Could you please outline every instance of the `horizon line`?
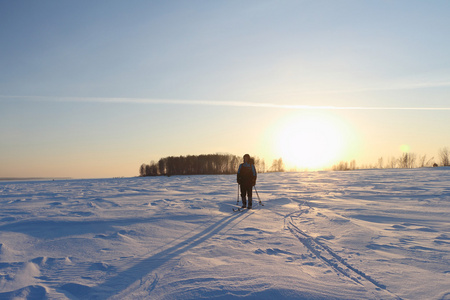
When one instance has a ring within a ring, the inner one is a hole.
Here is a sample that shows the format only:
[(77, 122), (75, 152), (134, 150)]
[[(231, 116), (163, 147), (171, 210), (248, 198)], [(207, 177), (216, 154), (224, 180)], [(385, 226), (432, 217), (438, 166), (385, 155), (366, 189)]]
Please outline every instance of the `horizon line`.
[(313, 105), (281, 104), (262, 102), (236, 101), (193, 100), (169, 99), (135, 98), (126, 97), (122, 98), (108, 97), (66, 97), (44, 96), (22, 96), (0, 95), (0, 99), (5, 98), (24, 99), (32, 101), (70, 102), (99, 103), (119, 103), (142, 104), (155, 104), (178, 105), (218, 106), (227, 107), (244, 107), (267, 108), (292, 109), (301, 110), (450, 110), (450, 107), (405, 107), (395, 106), (391, 107), (387, 106), (353, 106)]

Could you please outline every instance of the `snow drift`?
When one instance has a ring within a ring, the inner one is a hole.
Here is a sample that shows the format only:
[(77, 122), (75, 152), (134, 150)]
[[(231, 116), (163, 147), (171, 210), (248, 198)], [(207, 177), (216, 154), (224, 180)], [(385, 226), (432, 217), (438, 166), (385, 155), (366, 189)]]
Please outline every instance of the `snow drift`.
[(188, 176), (77, 180), (0, 182), (0, 299), (258, 299), (450, 299), (450, 170), (443, 168), (431, 169), (259, 174), (257, 189), (265, 206), (242, 212), (231, 212), (237, 201), (237, 186), (234, 175), (206, 176)]

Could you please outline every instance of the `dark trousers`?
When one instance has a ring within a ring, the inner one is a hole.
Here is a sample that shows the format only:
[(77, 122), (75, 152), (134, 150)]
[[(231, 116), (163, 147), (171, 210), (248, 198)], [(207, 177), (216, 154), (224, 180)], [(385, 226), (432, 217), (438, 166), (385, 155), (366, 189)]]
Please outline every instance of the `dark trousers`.
[(248, 207), (252, 207), (252, 185), (245, 185), (241, 184), (240, 186), (241, 192), (242, 202), (244, 207), (246, 207), (247, 205), (246, 196), (248, 200), (248, 206)]

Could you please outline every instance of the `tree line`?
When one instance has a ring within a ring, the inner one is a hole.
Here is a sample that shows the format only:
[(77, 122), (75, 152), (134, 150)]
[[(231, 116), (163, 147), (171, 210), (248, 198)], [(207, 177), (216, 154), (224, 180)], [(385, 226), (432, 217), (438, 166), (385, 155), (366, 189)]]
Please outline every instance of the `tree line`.
[(342, 161), (332, 166), (332, 170), (337, 171), (342, 171), (360, 169), (369, 169), (402, 168), (416, 168), (431, 167), (446, 166), (450, 166), (450, 150), (446, 147), (443, 148), (438, 151), (438, 158), (436, 161), (434, 157), (429, 158), (426, 154), (424, 155), (418, 155), (414, 153), (404, 153), (399, 157), (392, 157), (386, 160), (382, 157), (379, 158), (376, 164), (372, 165), (367, 165), (359, 167), (356, 166), (356, 163), (353, 159), (350, 163)]
[[(243, 157), (230, 154), (201, 154), (203, 155), (171, 156), (162, 158), (157, 162), (153, 161), (149, 164), (142, 164), (139, 169), (139, 176), (158, 176), (163, 175), (167, 176), (178, 175), (198, 175), (221, 174), (234, 174), (238, 171), (239, 164), (243, 162)], [(376, 164), (357, 166), (355, 160), (348, 162), (342, 161), (332, 166), (330, 170), (337, 171), (364, 169), (407, 168), (450, 166), (450, 152), (449, 148), (445, 147), (439, 150), (437, 161), (434, 157), (429, 158), (427, 155), (417, 155), (413, 153), (404, 153), (399, 157), (392, 157), (386, 160), (382, 157), (379, 158)], [(285, 166), (282, 158), (275, 159), (270, 167), (266, 169), (266, 165), (264, 160), (254, 156), (252, 161), (258, 173), (273, 172), (285, 172)]]
[[(168, 176), (177, 175), (198, 175), (221, 174), (234, 174), (238, 171), (239, 164), (243, 162), (243, 158), (242, 157), (230, 154), (205, 154), (201, 155), (173, 156), (162, 158), (157, 162), (153, 161), (149, 164), (141, 164), (139, 171), (140, 176), (157, 176), (164, 175)], [(252, 161), (258, 173), (262, 173), (266, 172), (266, 167), (264, 159), (260, 159), (257, 157), (253, 157)], [(273, 161), (274, 162), (269, 170), (275, 172), (284, 171), (284, 165), (281, 158)]]

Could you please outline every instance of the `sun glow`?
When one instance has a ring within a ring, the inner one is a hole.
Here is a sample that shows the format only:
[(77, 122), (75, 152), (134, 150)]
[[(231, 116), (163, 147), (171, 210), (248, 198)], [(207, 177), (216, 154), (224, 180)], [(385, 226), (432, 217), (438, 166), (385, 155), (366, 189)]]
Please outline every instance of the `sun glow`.
[(274, 147), (275, 154), (283, 159), (287, 169), (307, 170), (317, 170), (329, 167), (334, 164), (343, 159), (345, 150), (349, 143), (346, 129), (342, 122), (335, 117), (323, 112), (303, 112), (294, 114), (283, 118), (275, 127), (273, 135)]

